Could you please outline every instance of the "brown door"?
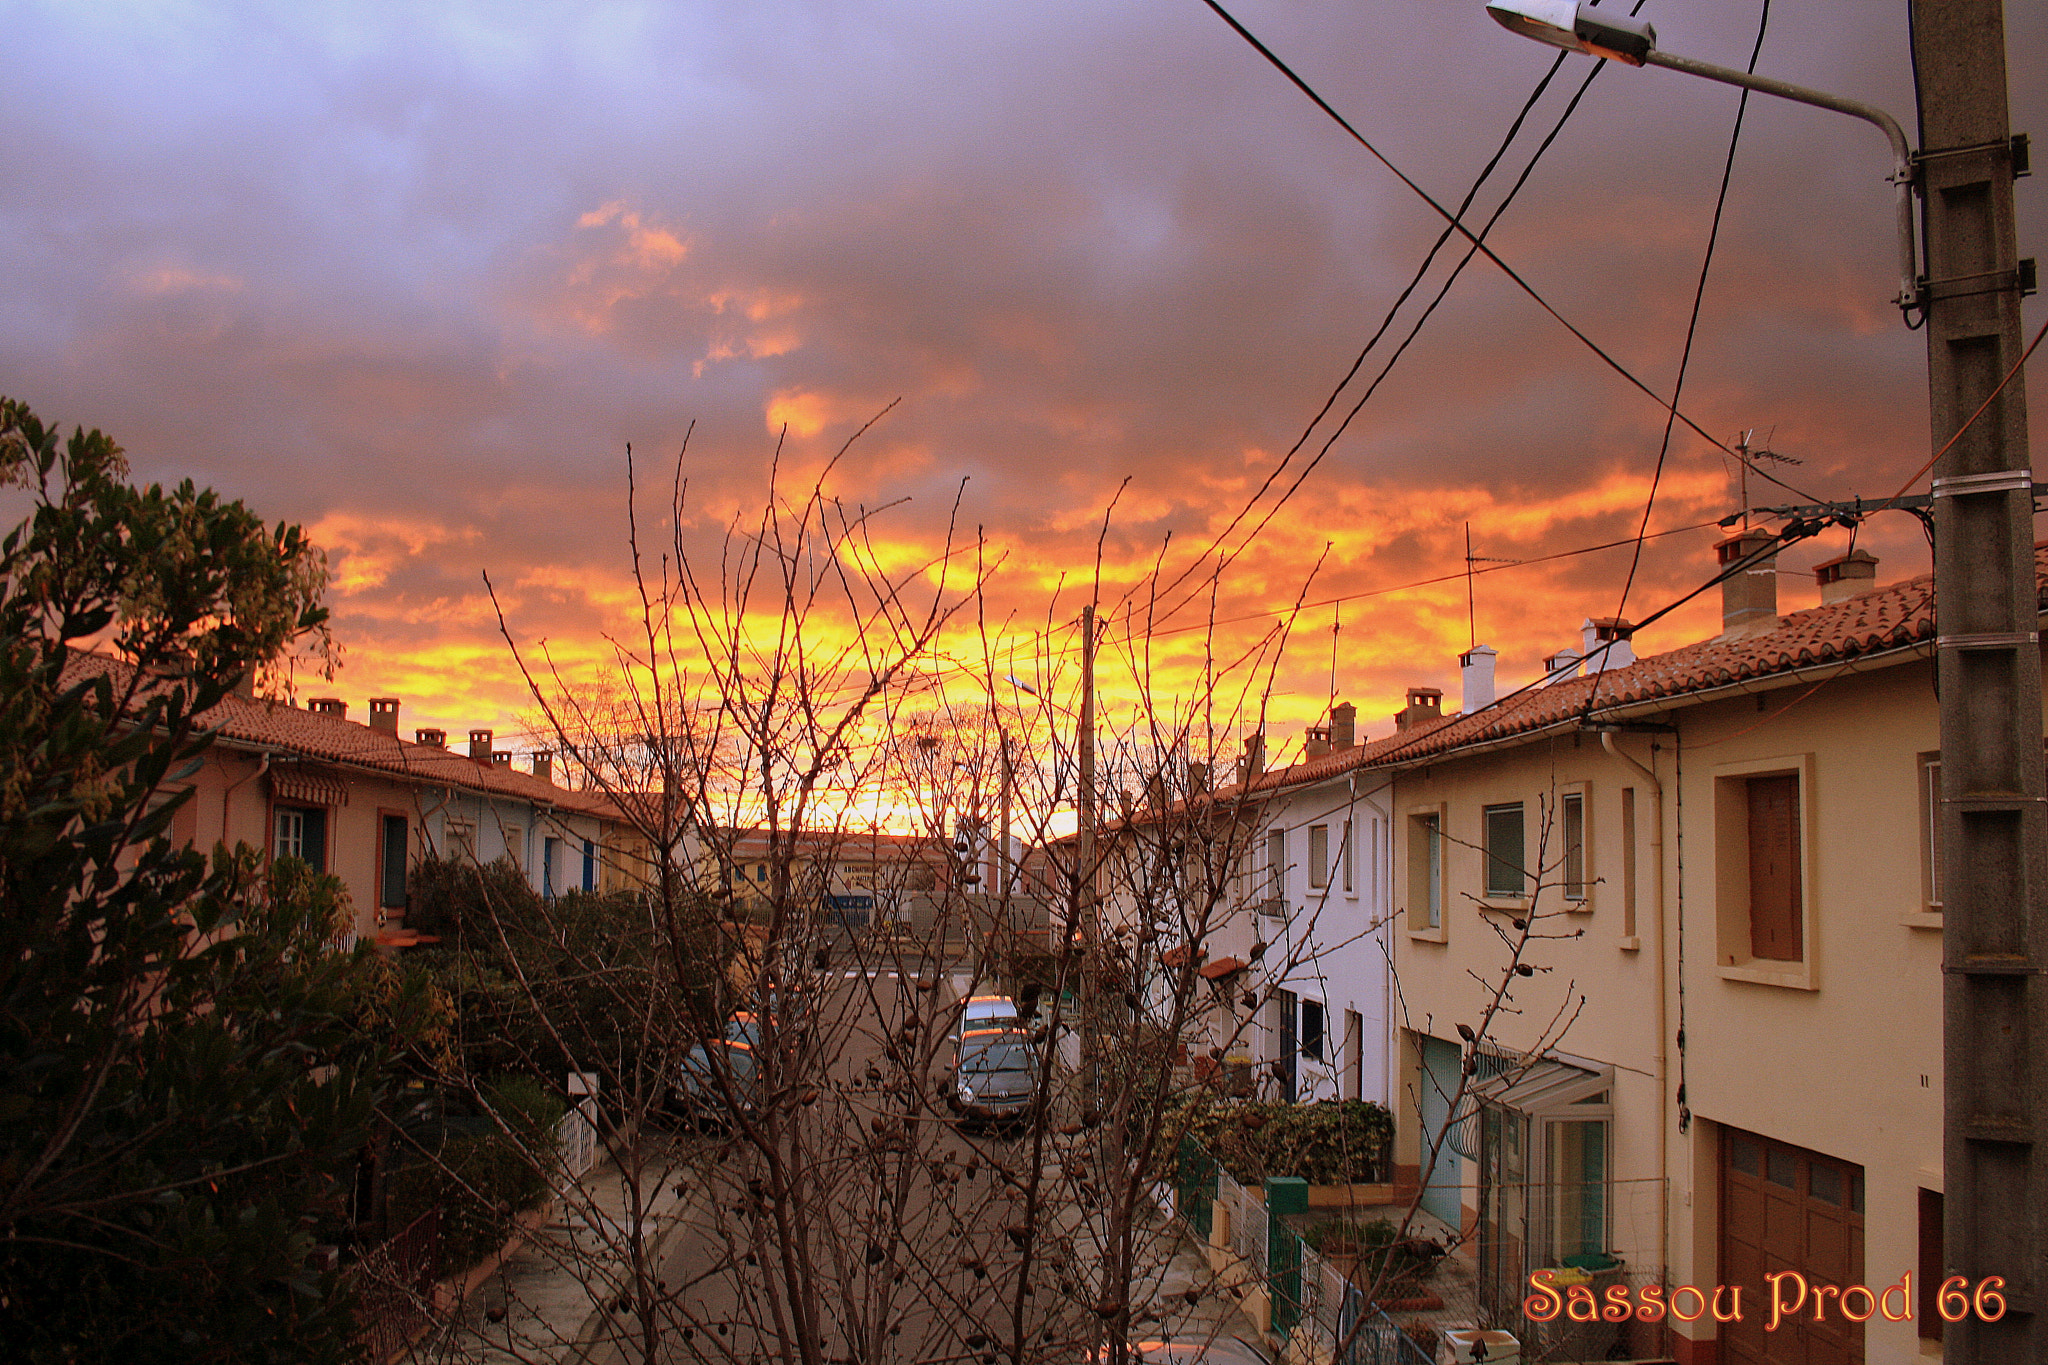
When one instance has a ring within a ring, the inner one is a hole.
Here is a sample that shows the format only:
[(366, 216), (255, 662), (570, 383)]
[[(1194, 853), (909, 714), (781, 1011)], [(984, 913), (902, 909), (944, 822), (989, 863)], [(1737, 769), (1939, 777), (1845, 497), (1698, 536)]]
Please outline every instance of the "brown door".
[(1862, 1167), (1740, 1130), (1723, 1129), (1720, 1147), (1720, 1283), (1742, 1286), (1743, 1319), (1722, 1325), (1723, 1359), (1731, 1365), (1861, 1365), (1864, 1359), (1862, 1326), (1841, 1314), (1838, 1296), (1827, 1296), (1823, 1319), (1815, 1321), (1813, 1293), (1800, 1313), (1769, 1332), (1769, 1273), (1796, 1270), (1812, 1285), (1864, 1285), (1864, 1196)]

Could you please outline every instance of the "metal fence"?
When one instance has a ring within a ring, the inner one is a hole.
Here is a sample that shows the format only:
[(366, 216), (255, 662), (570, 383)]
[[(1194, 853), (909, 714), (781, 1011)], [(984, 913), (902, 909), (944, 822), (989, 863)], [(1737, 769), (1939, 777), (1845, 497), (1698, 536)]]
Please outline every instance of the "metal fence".
[(406, 1348), (431, 1321), (435, 1271), (440, 1253), (440, 1210), (431, 1208), (394, 1236), (368, 1250), (355, 1264), (351, 1275), (359, 1298), (358, 1320), (365, 1357), (375, 1362), (389, 1361)]

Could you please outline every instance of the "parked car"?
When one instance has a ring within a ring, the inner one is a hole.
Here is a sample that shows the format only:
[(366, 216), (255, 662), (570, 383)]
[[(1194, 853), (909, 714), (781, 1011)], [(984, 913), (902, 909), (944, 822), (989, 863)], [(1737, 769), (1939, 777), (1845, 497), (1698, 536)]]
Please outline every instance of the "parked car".
[(721, 1038), (694, 1044), (679, 1062), (668, 1095), (668, 1109), (677, 1119), (699, 1128), (723, 1128), (734, 1115), (735, 1106), (741, 1113), (752, 1113), (758, 1100), (759, 1064), (756, 1048), (761, 1040), (760, 1021), (751, 1013), (741, 1012), (730, 1019)]
[(994, 1028), (969, 1031), (960, 1037), (949, 1101), (965, 1122), (983, 1122), (1014, 1127), (1027, 1119), (1040, 1096), (1040, 1073), (1037, 1039), (1028, 1031), (1017, 1028)]
[(962, 1039), (970, 1032), (994, 1029), (1022, 1029), (1026, 1027), (1014, 1001), (1006, 996), (991, 994), (971, 996), (961, 1003), (959, 1019), (955, 1032), (955, 1040)]

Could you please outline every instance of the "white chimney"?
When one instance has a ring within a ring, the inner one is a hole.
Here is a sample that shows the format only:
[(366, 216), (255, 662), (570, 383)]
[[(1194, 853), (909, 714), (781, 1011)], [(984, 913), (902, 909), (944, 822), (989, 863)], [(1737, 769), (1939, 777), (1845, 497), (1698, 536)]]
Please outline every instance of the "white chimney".
[(1560, 682), (1578, 676), (1578, 667), (1582, 657), (1579, 652), (1567, 647), (1543, 659), (1543, 668), (1546, 675), (1546, 682)]
[[(1581, 658), (1589, 660), (1594, 671), (1619, 669), (1630, 665), (1636, 661), (1632, 646), (1632, 624), (1617, 618), (1587, 618), (1581, 623), (1582, 647)], [(1596, 658), (1595, 651), (1604, 645), (1608, 647)]]
[(1479, 645), (1460, 655), (1464, 713), (1471, 714), (1491, 704), (1496, 700), (1496, 672), (1497, 652), (1487, 645)]

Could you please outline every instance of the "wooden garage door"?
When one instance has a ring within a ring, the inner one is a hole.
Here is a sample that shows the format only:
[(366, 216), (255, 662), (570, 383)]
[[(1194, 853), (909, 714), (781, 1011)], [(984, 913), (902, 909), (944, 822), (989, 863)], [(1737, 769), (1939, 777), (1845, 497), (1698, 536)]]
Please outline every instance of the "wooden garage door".
[(1743, 1321), (1722, 1326), (1723, 1359), (1731, 1365), (1860, 1365), (1864, 1360), (1862, 1324), (1845, 1320), (1831, 1295), (1824, 1322), (1813, 1321), (1811, 1294), (1805, 1311), (1767, 1333), (1769, 1296), (1765, 1275), (1784, 1270), (1798, 1270), (1810, 1283), (1843, 1286), (1864, 1284), (1864, 1196), (1862, 1167), (1740, 1130), (1723, 1129), (1720, 1147), (1720, 1283), (1743, 1286)]

